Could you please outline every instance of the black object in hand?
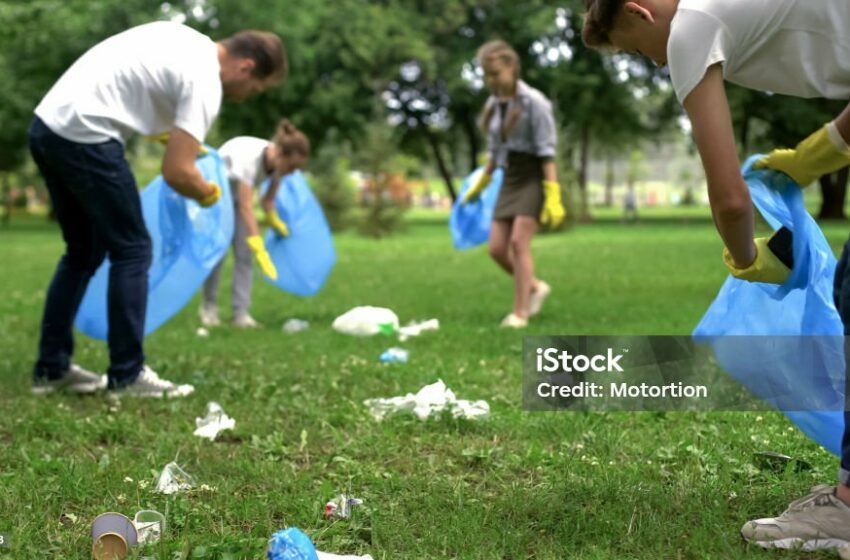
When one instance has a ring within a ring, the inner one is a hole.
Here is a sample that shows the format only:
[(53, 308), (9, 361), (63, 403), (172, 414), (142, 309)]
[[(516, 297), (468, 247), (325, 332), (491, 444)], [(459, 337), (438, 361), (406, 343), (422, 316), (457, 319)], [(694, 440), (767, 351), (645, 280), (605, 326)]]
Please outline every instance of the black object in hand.
[(793, 251), (793, 232), (783, 225), (768, 241), (767, 246), (782, 263), (786, 265), (789, 269), (793, 269), (794, 264)]

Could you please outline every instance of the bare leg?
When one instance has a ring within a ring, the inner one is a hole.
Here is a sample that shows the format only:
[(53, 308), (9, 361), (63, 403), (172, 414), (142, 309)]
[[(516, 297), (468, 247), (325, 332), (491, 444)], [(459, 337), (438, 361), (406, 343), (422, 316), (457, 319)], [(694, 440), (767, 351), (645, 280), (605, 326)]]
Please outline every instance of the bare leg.
[(510, 241), (512, 226), (512, 222), (509, 220), (498, 219), (493, 221), (489, 238), (489, 253), (492, 259), (512, 277), (514, 272), (513, 267), (512, 256), (510, 252)]
[(510, 239), (510, 245), (513, 257), (515, 289), (514, 314), (522, 318), (528, 318), (529, 297), (535, 284), (534, 266), (531, 248), (531, 242), (539, 227), (537, 220), (530, 216), (517, 216), (514, 221)]

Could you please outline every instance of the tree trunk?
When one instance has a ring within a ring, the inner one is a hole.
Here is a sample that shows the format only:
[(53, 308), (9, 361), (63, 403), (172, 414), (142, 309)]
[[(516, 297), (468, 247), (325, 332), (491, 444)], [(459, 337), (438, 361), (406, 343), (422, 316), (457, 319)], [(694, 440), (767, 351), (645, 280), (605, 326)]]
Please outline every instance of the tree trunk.
[(604, 205), (607, 207), (612, 207), (614, 202), (613, 199), (614, 183), (615, 181), (614, 164), (613, 158), (609, 156), (606, 160), (605, 177), (605, 194)]
[(471, 173), (478, 167), (478, 154), (480, 150), (478, 135), (478, 128), (474, 117), (472, 113), (468, 111), (463, 115), (463, 127), (467, 137), (469, 152), (469, 173)]
[(453, 202), (456, 200), (457, 196), (454, 186), (451, 173), (446, 163), (441, 150), (439, 142), (435, 134), (429, 129), (425, 123), (420, 120), (420, 126), (422, 126), (428, 142), (432, 149), (440, 173), (446, 185), (449, 194)]
[(834, 173), (822, 176), (819, 181), (821, 186), (822, 198), (822, 203), (818, 218), (826, 220), (845, 220), (846, 216), (844, 210), (846, 196), (848, 175), (850, 168), (845, 167)]
[(587, 182), (589, 155), (590, 147), (589, 128), (586, 124), (581, 131), (578, 178), (578, 182), (581, 199), (580, 205), (581, 209), (580, 219), (583, 221), (589, 221), (592, 219), (589, 208), (589, 204), (587, 188)]
[(0, 172), (2, 176), (2, 188), (5, 210), (3, 218), (3, 225), (7, 227), (10, 223), (13, 204), (11, 189), (11, 185), (9, 177), (10, 174), (6, 172)]

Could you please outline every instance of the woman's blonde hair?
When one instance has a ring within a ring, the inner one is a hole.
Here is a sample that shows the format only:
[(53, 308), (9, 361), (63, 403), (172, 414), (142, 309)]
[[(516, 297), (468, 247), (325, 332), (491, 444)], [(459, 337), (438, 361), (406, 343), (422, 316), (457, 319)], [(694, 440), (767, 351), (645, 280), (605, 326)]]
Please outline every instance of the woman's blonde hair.
[[(477, 53), (477, 60), (481, 67), (493, 62), (498, 62), (513, 68), (515, 84), (519, 81), (521, 66), (520, 58), (515, 50), (507, 42), (500, 40), (492, 40), (481, 46)], [(517, 123), (522, 113), (522, 107), (515, 103), (510, 113), (503, 121), (501, 128), (501, 134), (503, 138), (507, 138)], [(491, 122), (496, 109), (496, 103), (488, 103), (485, 107), (480, 124), (484, 133), (488, 135)]]

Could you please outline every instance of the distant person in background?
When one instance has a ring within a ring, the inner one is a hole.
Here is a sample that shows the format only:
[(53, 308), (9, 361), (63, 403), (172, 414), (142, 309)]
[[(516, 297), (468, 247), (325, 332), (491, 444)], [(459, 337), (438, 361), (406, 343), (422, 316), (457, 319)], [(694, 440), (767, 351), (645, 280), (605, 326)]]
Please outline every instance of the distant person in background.
[(634, 184), (630, 182), (627, 186), (623, 201), (624, 210), (623, 215), (623, 221), (630, 222), (637, 222), (639, 219), (636, 194)]
[[(233, 138), (222, 145), (219, 152), (226, 167), (233, 195), (236, 219), (233, 242), (234, 264), (232, 291), (233, 325), (240, 328), (255, 328), (261, 325), (249, 314), (253, 273), (251, 259), (253, 255), (264, 274), (273, 280), (277, 280), (277, 272), (266, 250), (254, 213), (254, 190), (268, 178), (271, 184), (261, 203), (269, 225), (279, 236), (288, 237), (290, 233), (289, 226), (277, 215), (274, 202), (281, 178), (304, 167), (310, 154), (310, 143), (306, 136), (286, 119), (282, 119), (272, 140), (246, 136)], [(204, 284), (200, 318), (203, 325), (210, 327), (221, 325), (216, 300), (224, 261), (223, 257)]]
[(556, 152), (556, 129), (551, 103), (543, 94), (520, 79), (520, 61), (516, 52), (504, 41), (491, 41), (480, 47), (477, 57), (484, 74), (484, 80), (491, 94), (484, 107), (482, 126), (488, 141), (489, 159), (484, 172), (464, 197), (463, 204), (477, 199), (490, 182), (492, 172), (498, 167), (504, 168), (505, 174), (494, 213), (489, 242), (490, 255), (497, 264), (514, 277), (514, 309), (500, 322), (504, 328), (525, 328), (530, 317), (538, 314), (551, 290), (549, 285), (535, 277), (531, 243), (540, 226), (556, 228), (562, 223), (566, 215), (561, 198), (561, 188), (557, 179), (554, 157)]
[(241, 100), (283, 81), (288, 71), (285, 49), (277, 35), (245, 30), (217, 43), (191, 28), (172, 22), (157, 22), (135, 27), (108, 38), (91, 48), (68, 69), (37, 106), (29, 134), (31, 152), (47, 187), (66, 245), (46, 297), (37, 362), (33, 372), (33, 393), (42, 394), (59, 390), (88, 394), (104, 387), (103, 378), (73, 363), (73, 322), (90, 279), (108, 254), (111, 263), (108, 292), (108, 343), (110, 354), (108, 389), (114, 393), (141, 397), (186, 396), (194, 387), (165, 381), (146, 365), (143, 344), (151, 253), (151, 240), (142, 215), (139, 191), (125, 156), (124, 143), (135, 134), (169, 137), (162, 165), (163, 177), (175, 191), (208, 207), (218, 202), (221, 186), (206, 181), (195, 166), (196, 155), (220, 108), (222, 99)]

